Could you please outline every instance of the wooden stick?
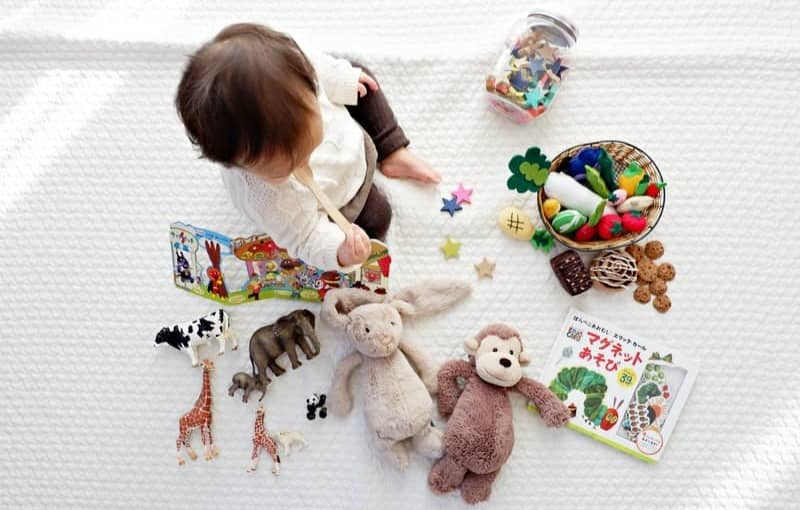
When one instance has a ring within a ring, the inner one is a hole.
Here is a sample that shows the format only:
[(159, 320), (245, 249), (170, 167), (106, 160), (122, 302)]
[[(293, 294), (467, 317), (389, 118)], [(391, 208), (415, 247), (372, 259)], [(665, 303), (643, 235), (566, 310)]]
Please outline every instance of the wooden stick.
[(333, 204), (329, 198), (319, 187), (314, 178), (311, 169), (307, 166), (294, 169), (294, 174), (297, 180), (307, 187), (314, 195), (318, 202), (332, 219), (346, 235), (350, 232), (352, 225), (344, 216)]

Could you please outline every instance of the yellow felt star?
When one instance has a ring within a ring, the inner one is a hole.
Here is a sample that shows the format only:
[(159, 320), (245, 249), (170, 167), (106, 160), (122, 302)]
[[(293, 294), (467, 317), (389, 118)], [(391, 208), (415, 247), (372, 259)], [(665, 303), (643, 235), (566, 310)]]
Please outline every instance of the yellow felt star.
[(485, 257), (484, 257), (482, 261), (474, 266), (478, 273), (479, 278), (493, 278), (493, 273), (495, 269), (496, 263)]
[(443, 252), (445, 259), (455, 258), (459, 258), (459, 251), (461, 243), (455, 241), (449, 236), (447, 236), (445, 244), (440, 246), (440, 250)]

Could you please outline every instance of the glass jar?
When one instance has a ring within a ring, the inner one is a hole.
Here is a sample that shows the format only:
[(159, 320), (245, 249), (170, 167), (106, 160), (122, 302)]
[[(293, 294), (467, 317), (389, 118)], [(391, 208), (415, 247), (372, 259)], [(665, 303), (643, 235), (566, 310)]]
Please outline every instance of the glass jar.
[(563, 17), (542, 12), (532, 12), (527, 17), (520, 20), (513, 25), (505, 42), (505, 47), (493, 68), (486, 78), (487, 97), (492, 107), (520, 123), (526, 123), (545, 112), (551, 106), (567, 70), (569, 50), (575, 45), (578, 33), (574, 25)]

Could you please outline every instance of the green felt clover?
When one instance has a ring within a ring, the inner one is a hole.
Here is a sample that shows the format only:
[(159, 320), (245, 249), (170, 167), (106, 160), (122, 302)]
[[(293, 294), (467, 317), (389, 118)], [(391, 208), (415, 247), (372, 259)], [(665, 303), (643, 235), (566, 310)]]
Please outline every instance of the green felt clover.
[(545, 183), (549, 174), (550, 163), (538, 147), (530, 147), (526, 152), (524, 156), (520, 155), (516, 155), (509, 161), (508, 166), (512, 174), (507, 181), (507, 187), (520, 193), (525, 193), (526, 191), (537, 192), (540, 187)]
[(539, 249), (548, 254), (555, 245), (554, 239), (552, 235), (546, 229), (542, 228), (537, 228), (534, 233), (533, 237), (531, 238), (530, 242), (534, 248)]

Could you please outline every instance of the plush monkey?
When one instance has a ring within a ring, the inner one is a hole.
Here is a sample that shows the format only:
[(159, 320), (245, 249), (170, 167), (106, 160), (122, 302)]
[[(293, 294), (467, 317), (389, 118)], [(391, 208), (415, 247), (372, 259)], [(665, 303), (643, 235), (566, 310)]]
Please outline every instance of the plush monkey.
[[(492, 483), (511, 453), (514, 442), (510, 391), (517, 391), (534, 402), (547, 426), (560, 426), (566, 423), (570, 416), (568, 408), (543, 384), (523, 376), (521, 367), (529, 363), (528, 353), (524, 352), (521, 336), (514, 328), (501, 324), (492, 324), (464, 343), (471, 361), (453, 360), (445, 363), (438, 373), (439, 394), (438, 407), (442, 417), (450, 417), (444, 439), (444, 455), (431, 469), (428, 480), (432, 490), (440, 494), (460, 488), (463, 499), (472, 504), (487, 500), (491, 493)], [(467, 381), (463, 391), (458, 388), (457, 377)]]

